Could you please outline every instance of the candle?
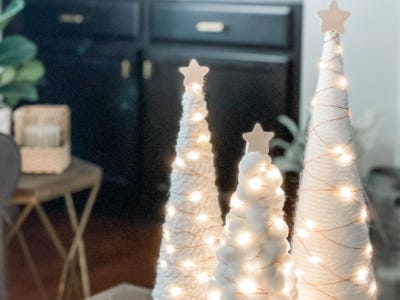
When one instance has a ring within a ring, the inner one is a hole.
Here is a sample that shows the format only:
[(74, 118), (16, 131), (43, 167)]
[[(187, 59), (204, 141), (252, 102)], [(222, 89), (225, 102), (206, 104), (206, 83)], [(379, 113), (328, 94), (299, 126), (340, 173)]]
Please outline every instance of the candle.
[(5, 135), (10, 135), (11, 133), (11, 121), (12, 109), (7, 106), (2, 106), (0, 103), (0, 133), (7, 134)]
[(61, 143), (61, 127), (54, 125), (31, 125), (24, 128), (24, 140), (23, 145), (27, 147), (31, 147), (50, 148), (59, 147)]

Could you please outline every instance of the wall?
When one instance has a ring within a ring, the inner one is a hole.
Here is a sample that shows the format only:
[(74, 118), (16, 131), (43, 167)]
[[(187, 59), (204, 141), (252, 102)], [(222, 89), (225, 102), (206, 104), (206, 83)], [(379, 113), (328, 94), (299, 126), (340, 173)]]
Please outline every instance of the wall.
[[(343, 41), (345, 52), (345, 69), (349, 84), (350, 105), (352, 110), (353, 120), (360, 119), (367, 111), (378, 110), (382, 115), (378, 135), (373, 147), (361, 161), (362, 168), (364, 175), (371, 166), (380, 165), (392, 165), (396, 162), (400, 165), (400, 132), (395, 133), (400, 124), (400, 120), (396, 120), (400, 112), (400, 0), (338, 0), (339, 5), (344, 9), (350, 11), (353, 15), (346, 21), (346, 31), (343, 37)], [(308, 113), (309, 102), (312, 97), (316, 87), (318, 74), (317, 63), (322, 50), (323, 36), (320, 31), (320, 21), (315, 11), (329, 7), (331, 0), (304, 0), (303, 54), (302, 77), (302, 90), (301, 119), (303, 124)]]

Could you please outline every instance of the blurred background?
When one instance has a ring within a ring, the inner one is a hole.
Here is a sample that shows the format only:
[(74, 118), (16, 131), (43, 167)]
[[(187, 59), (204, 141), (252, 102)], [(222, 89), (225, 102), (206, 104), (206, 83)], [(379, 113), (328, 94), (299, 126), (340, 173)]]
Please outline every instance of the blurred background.
[[(287, 210), (293, 209), (304, 152), (304, 140), (310, 105), (318, 79), (318, 62), (322, 49), (323, 37), (315, 11), (329, 6), (330, 0), (203, 0), (26, 0), (26, 6), (7, 29), (4, 35), (22, 34), (37, 46), (37, 57), (46, 71), (35, 83), (38, 92), (36, 104), (65, 104), (70, 108), (72, 155), (101, 167), (103, 171), (102, 185), (84, 235), (92, 294), (124, 282), (150, 288), (153, 284), (165, 204), (168, 197), (169, 178), (181, 111), (182, 77), (177, 70), (194, 58), (211, 69), (206, 79), (205, 88), (209, 114), (208, 118), (216, 159), (217, 177), (222, 215), (227, 212), (229, 196), (236, 188), (237, 164), (243, 152), (242, 132), (249, 131), (258, 120), (266, 130), (276, 131), (278, 138), (271, 152), (285, 177), (285, 187), (288, 197)], [(400, 275), (400, 171), (395, 167), (400, 165), (400, 123), (400, 2), (393, 0), (338, 1), (341, 8), (352, 13), (343, 36), (345, 69), (348, 80), (355, 138), (361, 173), (371, 197), (372, 233), (378, 259), (377, 273), (382, 280), (382, 300), (398, 299)], [(41, 291), (28, 269), (20, 244), (15, 240), (10, 242), (5, 252), (6, 289), (10, 300), (29, 299), (55, 299), (62, 265), (56, 250), (49, 246), (49, 239), (36, 215), (31, 214), (22, 228), (46, 292)], [(48, 201), (43, 206), (64, 244), (68, 246), (73, 237), (62, 201)], [(74, 196), (78, 214), (83, 212), (88, 194), (83, 192)], [(23, 98), (11, 107), (15, 109), (30, 103)], [(16, 206), (14, 216), (21, 210), (22, 206)]]

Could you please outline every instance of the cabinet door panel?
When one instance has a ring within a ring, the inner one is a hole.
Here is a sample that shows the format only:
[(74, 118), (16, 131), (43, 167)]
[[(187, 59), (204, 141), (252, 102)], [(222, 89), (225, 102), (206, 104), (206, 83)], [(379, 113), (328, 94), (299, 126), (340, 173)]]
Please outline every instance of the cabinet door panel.
[(104, 168), (106, 182), (123, 186), (132, 185), (136, 182), (137, 138), (137, 131), (138, 113), (137, 100), (138, 94), (136, 81), (129, 78), (125, 79), (121, 78), (121, 60), (115, 59), (60, 55), (56, 56), (46, 56), (42, 57), (47, 69), (46, 81), (40, 92), (41, 102), (70, 105), (72, 112), (72, 142), (73, 154), (98, 164)]
[[(266, 130), (278, 130), (276, 119), (279, 114), (292, 114), (290, 106), (288, 87), (290, 83), (289, 73), (290, 69), (290, 59), (285, 56), (247, 56), (247, 60), (240, 56), (235, 59), (228, 54), (210, 52), (197, 57), (200, 63), (211, 67), (211, 71), (207, 77), (205, 86), (206, 98), (209, 111), (208, 121), (211, 133), (217, 171), (217, 184), (223, 199), (236, 189), (237, 179), (237, 164), (243, 152), (244, 142), (241, 137), (243, 132), (251, 130), (255, 122), (261, 122)], [(144, 197), (154, 203), (156, 208), (167, 199), (169, 184), (169, 175), (175, 154), (174, 149), (179, 128), (179, 120), (181, 116), (181, 97), (184, 89), (182, 85), (182, 77), (177, 70), (179, 66), (186, 65), (190, 58), (187, 54), (164, 56), (159, 60), (162, 55), (158, 50), (153, 60), (153, 77), (145, 83), (145, 92), (142, 128), (143, 136), (142, 150), (143, 176), (142, 193)]]

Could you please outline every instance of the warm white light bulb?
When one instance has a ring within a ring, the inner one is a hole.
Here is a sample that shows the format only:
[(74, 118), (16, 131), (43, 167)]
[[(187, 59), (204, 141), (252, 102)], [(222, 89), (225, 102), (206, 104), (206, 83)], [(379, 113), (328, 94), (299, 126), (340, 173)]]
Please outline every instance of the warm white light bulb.
[(201, 214), (198, 216), (198, 220), (202, 222), (206, 222), (208, 220), (208, 216), (205, 214)]
[(304, 229), (300, 229), (297, 231), (299, 236), (303, 238), (305, 238), (309, 236), (309, 233)]
[(215, 291), (210, 294), (209, 295), (207, 299), (208, 300), (220, 300), (221, 298), (221, 293), (219, 291)]
[(174, 253), (175, 251), (175, 247), (172, 245), (168, 245), (166, 249), (167, 253), (170, 254)]
[(300, 277), (304, 276), (305, 272), (304, 271), (300, 269), (296, 269), (295, 272), (295, 273), (298, 278), (302, 278)]
[(201, 134), (200, 136), (199, 134), (198, 141), (199, 142), (209, 142), (210, 140), (210, 136), (205, 134)]
[(230, 207), (235, 208), (239, 208), (243, 206), (243, 202), (239, 200), (239, 198), (235, 195), (234, 194), (231, 198), (230, 203)]
[(192, 262), (194, 261), (187, 260), (183, 263), (183, 267), (186, 268), (194, 268), (195, 266), (196, 265)]
[(292, 262), (286, 262), (284, 265), (284, 273), (287, 275), (291, 274), (292, 270), (294, 266), (294, 263)]
[(208, 274), (205, 272), (203, 272), (199, 274), (198, 273), (197, 278), (200, 283), (204, 283), (208, 282), (209, 278)]
[(313, 255), (309, 257), (310, 262), (314, 263), (315, 264), (321, 263), (319, 262), (321, 261), (319, 257), (315, 255)]
[(274, 223), (277, 228), (281, 230), (285, 228), (286, 227), (286, 223), (285, 222), (282, 218), (278, 217), (274, 219)]
[(321, 61), (319, 64), (320, 71), (321, 70), (328, 70), (330, 66), (330, 64), (324, 61)]
[(339, 155), (344, 153), (344, 147), (342, 146), (337, 146), (333, 149), (333, 153)]
[(176, 297), (181, 296), (183, 293), (182, 289), (178, 287), (173, 287), (169, 289), (169, 292), (171, 296)]
[(305, 223), (306, 227), (311, 230), (315, 229), (315, 222), (309, 219), (306, 219), (304, 223)]
[(250, 242), (251, 238), (251, 234), (248, 232), (242, 232), (244, 233), (240, 233), (237, 237), (236, 240), (239, 246), (247, 245)]
[(373, 281), (370, 286), (368, 293), (371, 295), (374, 295), (376, 293), (377, 289), (377, 285), (375, 281)]
[(163, 260), (161, 261), (160, 262), (160, 266), (162, 269), (166, 269), (167, 267), (167, 262)]
[(366, 207), (362, 208), (360, 216), (362, 222), (366, 222), (368, 219), (368, 212), (366, 208), (364, 208)]
[(346, 78), (342, 76), (343, 77), (340, 77), (337, 83), (337, 84), (339, 87), (339, 88), (344, 90), (345, 89), (348, 87), (348, 82)]
[(163, 232), (163, 237), (167, 239), (171, 238), (170, 237), (170, 232), (168, 230), (164, 229)]
[(250, 187), (254, 190), (259, 190), (261, 188), (262, 184), (261, 179), (256, 177), (255, 178), (251, 178), (249, 181), (249, 183)]
[(282, 188), (278, 187), (276, 190), (276, 195), (280, 196), (284, 194), (284, 192)]
[(346, 187), (342, 187), (341, 189), (340, 187), (340, 196), (345, 199), (348, 200), (350, 200), (352, 198), (353, 194), (352, 190), (350, 188)]
[(196, 93), (199, 94), (202, 92), (202, 85), (198, 83), (192, 83), (190, 86), (191, 90)]
[(202, 198), (202, 194), (199, 192), (193, 192), (192, 194), (191, 192), (190, 198), (192, 202), (199, 202)]
[(248, 279), (245, 279), (239, 283), (239, 288), (242, 293), (248, 294), (255, 293), (257, 290), (256, 286), (254, 282)]
[(367, 268), (363, 267), (361, 268), (357, 271), (357, 279), (360, 283), (364, 283), (367, 280), (368, 276), (369, 273)]
[(281, 173), (280, 173), (279, 169), (278, 169), (274, 167), (268, 170), (268, 176), (271, 178), (275, 179), (279, 179), (281, 177)]
[(212, 236), (209, 237), (205, 239), (205, 243), (210, 246), (214, 245), (215, 243), (215, 238)]
[(168, 207), (167, 208), (167, 214), (171, 217), (173, 217), (176, 213), (176, 209), (174, 207), (170, 206)]
[(190, 151), (187, 155), (190, 160), (198, 160), (200, 157), (199, 153), (195, 151)]
[(314, 107), (318, 104), (317, 98), (315, 96), (311, 101), (311, 106)]
[(203, 114), (196, 112), (198, 113), (194, 113), (192, 117), (192, 121), (194, 122), (198, 122), (202, 121), (204, 117)]
[(366, 256), (369, 258), (372, 256), (373, 252), (373, 248), (371, 243), (368, 243), (366, 247), (365, 246), (365, 251), (364, 251)]
[(174, 161), (173, 165), (178, 167), (180, 168), (184, 168), (185, 166), (185, 162), (182, 158), (178, 157), (174, 160)]
[(344, 164), (350, 164), (348, 163), (352, 162), (352, 156), (346, 153), (343, 153), (340, 157), (340, 161)]

